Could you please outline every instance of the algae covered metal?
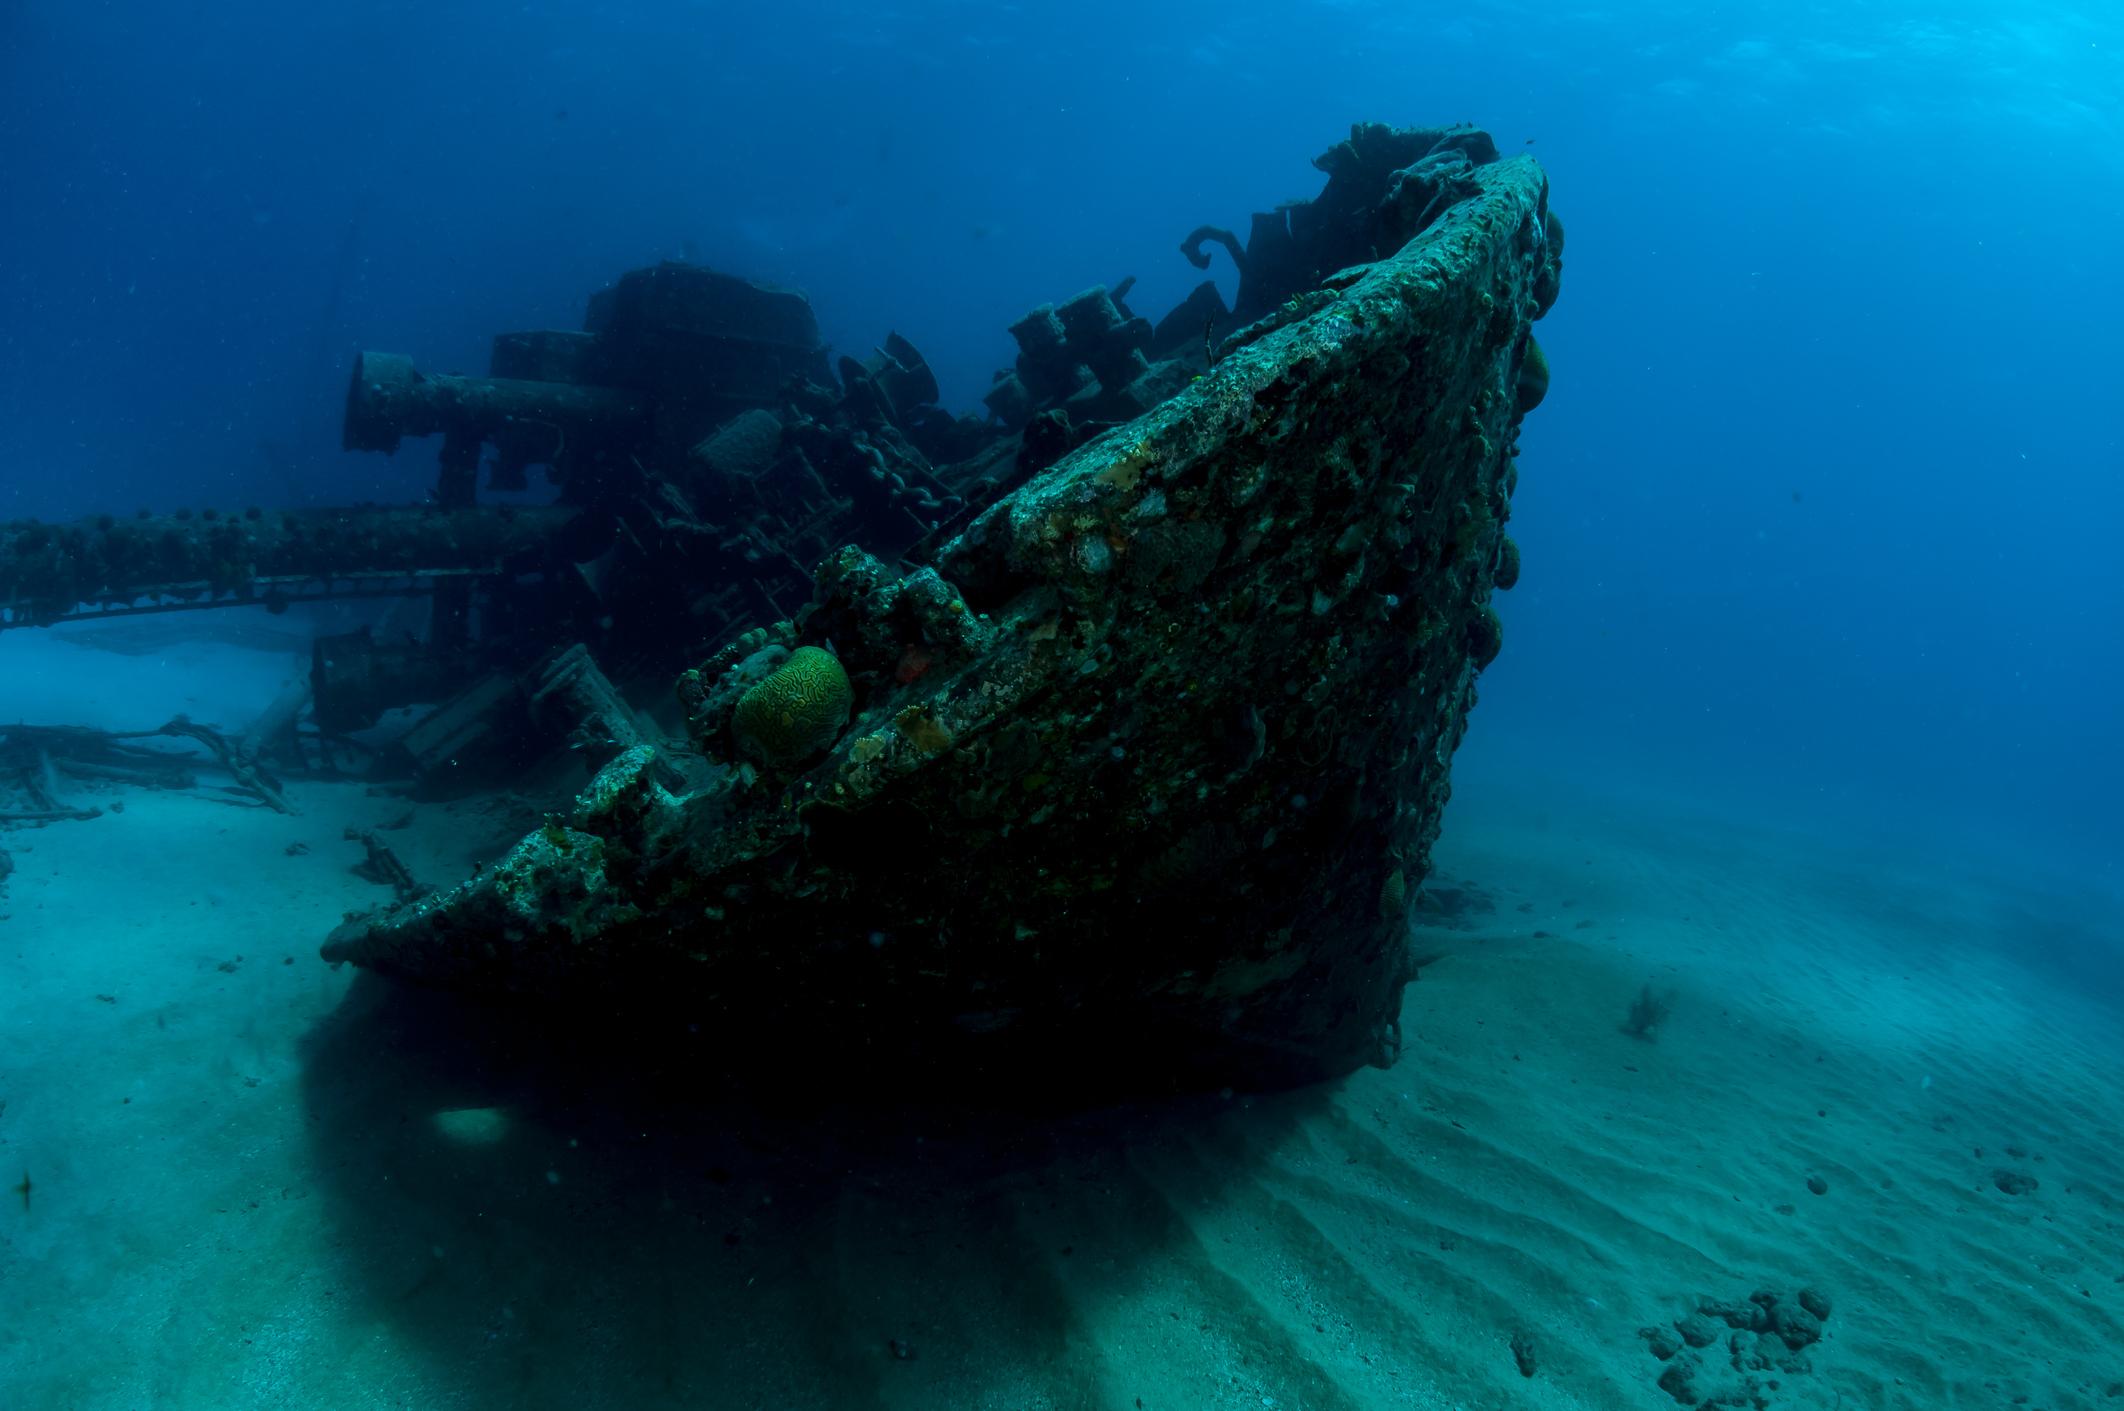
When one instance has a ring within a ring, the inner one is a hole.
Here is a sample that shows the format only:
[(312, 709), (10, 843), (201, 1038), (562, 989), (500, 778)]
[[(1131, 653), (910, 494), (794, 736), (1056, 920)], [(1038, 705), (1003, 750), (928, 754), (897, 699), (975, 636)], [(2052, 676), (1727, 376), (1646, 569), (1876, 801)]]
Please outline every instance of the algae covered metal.
[(1530, 327), (1555, 299), (1561, 239), (1536, 162), (1409, 139), (1384, 147), (1372, 145), (1409, 162), (1361, 214), (1378, 229), (1399, 202), (1410, 238), (1350, 267), (1330, 268), (1217, 346), (1207, 370), (1146, 411), (1080, 445), (959, 525), (913, 569), (848, 546), (819, 564), (813, 601), (789, 619), (730, 643), (678, 682), (698, 760), (679, 792), (648, 743), (615, 758), (576, 803), (461, 886), (341, 927), (323, 953), (396, 974), (543, 1001), (677, 1011), (702, 1028), (796, 1048), (822, 1032), (882, 1041), (1024, 1042), (1153, 1060), (1232, 1082), (1294, 1082), (1392, 1059), (1409, 960), (1404, 909), (1425, 875), (1478, 676), (1502, 645), (1491, 593), (1517, 577), (1518, 553), (1506, 536), (1520, 420), (1547, 381)]

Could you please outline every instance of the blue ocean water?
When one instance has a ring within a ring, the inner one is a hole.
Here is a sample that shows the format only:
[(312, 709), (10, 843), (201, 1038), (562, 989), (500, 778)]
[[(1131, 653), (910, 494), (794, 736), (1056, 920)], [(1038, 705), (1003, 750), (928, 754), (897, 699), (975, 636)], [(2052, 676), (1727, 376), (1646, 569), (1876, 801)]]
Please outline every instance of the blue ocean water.
[[(2055, 949), (2082, 996), (2123, 1003), (2124, 402), (2114, 331), (2124, 315), (2124, 10), (2089, 4), (1724, 4), (1078, 3), (405, 3), (13, 3), (0, 27), (0, 518), (419, 500), (435, 479), (431, 442), (387, 458), (339, 450), (339, 409), (354, 348), (404, 349), (429, 368), (480, 371), (497, 330), (580, 326), (586, 296), (629, 268), (677, 257), (806, 290), (835, 349), (862, 353), (896, 330), (923, 349), (953, 410), (970, 410), (1014, 351), (1005, 328), (1031, 305), (1134, 275), (1136, 307), (1162, 313), (1201, 277), (1177, 252), (1185, 233), (1318, 191), (1309, 161), (1359, 121), (1477, 124), (1544, 163), (1570, 237), (1562, 299), (1540, 329), (1555, 380), (1527, 427), (1511, 529), (1526, 563), (1460, 759), (1442, 862), (1497, 885), (1531, 809), (1543, 919), (1577, 867), (1670, 851), (1695, 887), (1769, 866), (1782, 887), (1879, 922), (1914, 967), (1949, 934), (2004, 955)], [(422, 1354), (444, 1368), (597, 1324), (603, 1343), (559, 1375), (524, 1351), (514, 1394), (415, 1369), (357, 1396), (304, 1357), (412, 1367), (331, 1321), (292, 1272), (280, 1292), (315, 1343), (280, 1329), (278, 1370), (234, 1380), (239, 1322), (273, 1317), (202, 1273), (186, 1237), (83, 1239), (110, 1206), (51, 1204), (0, 1251), (42, 1299), (96, 1300), (121, 1270), (153, 1287), (93, 1306), (198, 1335), (150, 1381), (115, 1389), (80, 1371), (83, 1316), (0, 1337), (0, 1405), (922, 1405), (848, 1348), (880, 1342), (865, 1312), (905, 1294), (950, 1301), (952, 1257), (932, 1251), (904, 1286), (883, 1275), (903, 1239), (1011, 1246), (963, 1295), (1006, 1311), (908, 1339), (934, 1367), (955, 1335), (985, 1370), (958, 1406), (1128, 1406), (1129, 1370), (1170, 1361), (1160, 1283), (1193, 1322), (1217, 1279), (1258, 1292), (1314, 1281), (1321, 1332), (1461, 1243), (1540, 1242), (1536, 1196), (1516, 1232), (1415, 1182), (1362, 1199), (1437, 1199), (1446, 1213), (1396, 1214), (1257, 1182), (1232, 1199), (1199, 1168), (1244, 1149), (1288, 1174), (1287, 1131), (1323, 1161), (1373, 1159), (1351, 1124), (1433, 1102), (1414, 1151), (1450, 1150), (1485, 1081), (1436, 1053), (1445, 1098), (1396, 1072), (1330, 1121), (1304, 1107), (1141, 1147), (1133, 1127), (1057, 1167), (1011, 1165), (979, 1218), (938, 1214), (921, 1159), (898, 1151), (882, 1176), (715, 1225), (706, 1246), (790, 1237), (790, 1262), (758, 1271), (773, 1333), (611, 1330), (569, 1281), (650, 1282), (660, 1225), (615, 1210), (688, 1204), (659, 1173), (625, 1166), (566, 1216), (512, 1205), (570, 1180), (565, 1136), (475, 1172), (516, 1223), (479, 1257), (512, 1294), (434, 1295), (421, 1261), (486, 1214), (436, 1167), (405, 1177), (419, 1197), (368, 1292), (446, 1330)], [(1939, 1038), (1964, 1023), (1853, 961), (1851, 1038), (1905, 1084), (1889, 1116), (1962, 1151), (2027, 1140), (1923, 1107), (1942, 1084), (2039, 1064), (2003, 1044), (2055, 1018), (2031, 999), (1972, 1057)], [(0, 1083), (42, 1082), (42, 1108), (0, 1100), (0, 1156), (86, 1185), (158, 1145), (45, 1116), (71, 1053), (61, 1029), (22, 1022)], [(1389, 1405), (1340, 1362), (1238, 1319), (1217, 1365), (1266, 1367), (1136, 1405)], [(1853, 1332), (1851, 1405), (1941, 1405), (1962, 1380), (1878, 1349), (1923, 1333)], [(1392, 1356), (1451, 1368), (1456, 1336), (1507, 1338), (1515, 1320), (1473, 1294), (1452, 1312), (1426, 1306)], [(110, 704), (128, 689), (120, 676), (0, 678), (0, 722)], [(1209, 1252), (1167, 1267), (1057, 1262), (1050, 1246), (1163, 1240), (1171, 1203)], [(2057, 1297), (2114, 1311), (2121, 1246), (2109, 1212)], [(1587, 1285), (1542, 1316), (1620, 1302), (1637, 1265), (1584, 1234)], [(1771, 1235), (1702, 1238), (1679, 1284), (1711, 1290), (1710, 1264), (1772, 1270)], [(1661, 1405), (1568, 1354), (1550, 1406)], [(2018, 1099), (2082, 1134), (2121, 1109), (2100, 1080)], [(1970, 1366), (2099, 1365), (2082, 1323), (2060, 1322), (2045, 1349)], [(788, 1150), (755, 1170), (720, 1145), (685, 1153), (762, 1201)], [(309, 918), (265, 945), (302, 968), (339, 903), (323, 888)], [(1963, 892), (1973, 869), (2020, 877), (2065, 912)], [(328, 1027), (307, 1051), (335, 1080), (359, 1073), (361, 1045)], [(1338, 1253), (1247, 1241), (1300, 1209)], [(378, 1104), (325, 1121), (351, 1150), (398, 1119)], [(2037, 1389), (2062, 1408), (2116, 1394), (2091, 1370)], [(1774, 1008), (1751, 1055), (1828, 1034)], [(752, 1377), (739, 1401), (716, 1401), (709, 1367), (829, 1369)], [(17, 861), (16, 906), (37, 863), (65, 852), (48, 829)], [(1158, 1210), (1119, 1217), (1084, 1193), (1104, 1181)], [(1424, 1405), (1508, 1405), (1449, 1377)], [(1828, 1184), (1924, 1176), (1854, 1158)], [(577, 1128), (617, 1148), (624, 1119), (601, 1113)], [(1485, 986), (1467, 981), (1445, 1008), (1484, 1013)], [(1514, 1042), (1533, 1055), (1542, 1014), (1524, 1005)], [(634, 1399), (598, 1400), (607, 1355)], [(1048, 1180), (1068, 1218), (1027, 1215)], [(20, 977), (41, 977), (42, 958), (4, 944)], [(125, 987), (65, 971), (81, 994)], [(205, 960), (218, 943), (170, 925)], [(1745, 1147), (1740, 1123), (1701, 1140)], [(242, 877), (212, 884), (242, 910)]]
[(1888, 808), (2027, 839), (2099, 867), (2116, 857), (2120, 630), (2120, 387), (2104, 336), (2124, 304), (2113, 238), (2124, 202), (2120, 20), (2103, 7), (2034, 5), (1427, 7), (1388, 4), (427, 6), (55, 5), (29, 0), (0, 15), (0, 134), (9, 152), (0, 340), (0, 514), (54, 518), (105, 506), (333, 503), (424, 491), (426, 462), (340, 454), (333, 435), (346, 355), (357, 345), (413, 349), (430, 365), (478, 370), (495, 329), (578, 324), (585, 295), (626, 267), (680, 255), (807, 289), (835, 346), (862, 351), (896, 328), (926, 350), (953, 407), (969, 408), (1012, 351), (1004, 326), (1056, 292), (1136, 274), (1141, 307), (1167, 308), (1197, 276), (1174, 252), (1179, 235), (1315, 189), (1305, 162), (1356, 120), (1481, 122), (1548, 165), (1573, 239), (1568, 295), (1548, 328), (1556, 392), (1528, 432), (1530, 486), (1515, 523), (1529, 566), (1476, 738), (1524, 734), (1551, 755), (1698, 788), (1775, 792), (1799, 811)]

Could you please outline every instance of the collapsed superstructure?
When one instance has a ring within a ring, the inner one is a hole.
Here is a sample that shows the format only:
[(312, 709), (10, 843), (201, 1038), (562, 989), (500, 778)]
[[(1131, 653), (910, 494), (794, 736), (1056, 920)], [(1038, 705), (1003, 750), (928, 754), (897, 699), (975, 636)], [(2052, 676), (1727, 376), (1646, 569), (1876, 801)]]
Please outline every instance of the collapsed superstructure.
[[(604, 766), (581, 796), (464, 884), (347, 923), (324, 948), (329, 959), (536, 1002), (676, 1005), (701, 1025), (773, 1046), (818, 1034), (1102, 1044), (1249, 1081), (1294, 1081), (1392, 1057), (1407, 963), (1404, 909), (1424, 875), (1477, 676), (1502, 643), (1489, 595), (1518, 576), (1506, 534), (1520, 418), (1541, 398), (1548, 372), (1530, 328), (1557, 297), (1563, 237), (1534, 160), (1504, 160), (1480, 130), (1361, 127), (1321, 158), (1324, 192), (1256, 218), (1248, 239), (1205, 227), (1182, 245), (1192, 262), (1221, 243), (1241, 268), (1236, 310), (1207, 282), (1156, 324), (1130, 310), (1128, 282), (1035, 310), (1012, 328), (1020, 353), (975, 417), (946, 414), (922, 356), (901, 337), (831, 369), (803, 297), (683, 264), (635, 272), (596, 299), (585, 331), (504, 336), (488, 378), (427, 377), (401, 356), (364, 354), (348, 390), (346, 444), (386, 451), (408, 436), (442, 436), (442, 479), (428, 508), (0, 528), (0, 605), (18, 621), (198, 601), (422, 589), (435, 603), (426, 640), (321, 639), (314, 674), (317, 719), (353, 729), (395, 704), (443, 699), (406, 757), (458, 762), (479, 723), (555, 711)], [(676, 671), (685, 734), (667, 739), (612, 686)], [(517, 488), (542, 464), (560, 488), (551, 509), (481, 508), (476, 480)]]

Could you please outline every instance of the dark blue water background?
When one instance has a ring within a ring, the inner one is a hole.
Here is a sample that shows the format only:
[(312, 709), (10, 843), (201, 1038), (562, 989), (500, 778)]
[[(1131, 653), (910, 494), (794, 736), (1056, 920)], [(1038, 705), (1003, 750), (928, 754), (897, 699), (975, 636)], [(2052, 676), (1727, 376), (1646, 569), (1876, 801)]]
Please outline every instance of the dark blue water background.
[(1185, 231), (1318, 190), (1307, 162), (1357, 119), (1478, 122), (1547, 163), (1570, 234), (1564, 300), (1543, 327), (1555, 388), (1529, 424), (1514, 532), (1526, 561), (1462, 765), (1639, 784), (1819, 826), (1936, 832), (1947, 848), (2114, 869), (2124, 777), (2124, 359), (2124, 11), (2043, 4), (1428, 5), (1404, 3), (751, 4), (277, 3), (15, 3), (0, 10), (0, 515), (418, 497), (433, 477), (432, 442), (385, 461), (336, 449), (345, 355), (359, 345), (407, 351), (430, 369), (481, 371), (493, 332), (578, 324), (587, 294), (626, 268), (679, 254), (809, 290), (831, 341), (859, 353), (896, 328), (923, 347), (962, 410), (1012, 354), (1004, 326), (1030, 305), (1136, 274), (1135, 307), (1156, 316), (1200, 277), (1175, 252)]

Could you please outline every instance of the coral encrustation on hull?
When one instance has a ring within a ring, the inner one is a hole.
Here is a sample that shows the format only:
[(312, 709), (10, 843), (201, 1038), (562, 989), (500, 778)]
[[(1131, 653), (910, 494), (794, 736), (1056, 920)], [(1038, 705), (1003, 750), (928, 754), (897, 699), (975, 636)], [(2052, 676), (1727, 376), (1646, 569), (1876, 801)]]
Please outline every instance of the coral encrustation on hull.
[[(575, 806), (465, 885), (337, 931), (324, 955), (423, 980), (535, 998), (680, 1006), (706, 1027), (793, 1050), (823, 1032), (879, 1037), (954, 1035), (1140, 1051), (1221, 1081), (1285, 1084), (1392, 1058), (1409, 964), (1403, 906), (1425, 875), (1478, 674), (1502, 643), (1490, 596), (1517, 553), (1505, 537), (1532, 324), (1555, 298), (1560, 238), (1539, 165), (1522, 157), (1476, 163), (1400, 249), (1332, 274), (1224, 342), (1210, 371), (1159, 406), (1074, 451), (980, 515), (920, 569), (904, 574), (851, 547), (820, 565), (815, 600), (795, 619), (731, 645), (680, 683), (700, 748), (730, 767), (683, 797), (666, 791), (640, 746), (611, 763)], [(802, 761), (747, 762), (732, 733), (738, 700), (808, 646), (837, 657), (853, 700), (839, 733)]]

